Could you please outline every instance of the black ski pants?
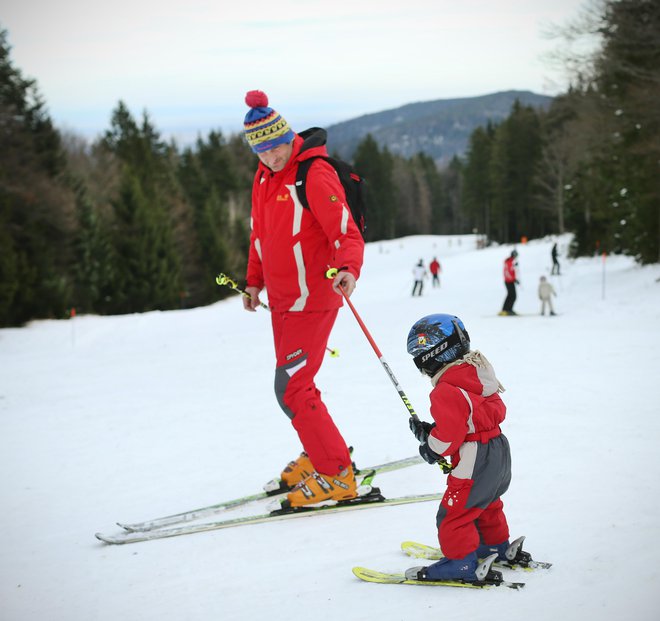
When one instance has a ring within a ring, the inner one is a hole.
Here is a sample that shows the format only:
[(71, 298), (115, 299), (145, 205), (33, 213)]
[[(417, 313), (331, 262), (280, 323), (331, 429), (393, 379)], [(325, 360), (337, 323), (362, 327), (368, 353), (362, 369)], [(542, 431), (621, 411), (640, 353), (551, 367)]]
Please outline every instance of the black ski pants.
[(504, 302), (502, 311), (511, 312), (517, 297), (516, 290), (515, 282), (505, 282), (505, 286), (507, 291), (507, 295)]

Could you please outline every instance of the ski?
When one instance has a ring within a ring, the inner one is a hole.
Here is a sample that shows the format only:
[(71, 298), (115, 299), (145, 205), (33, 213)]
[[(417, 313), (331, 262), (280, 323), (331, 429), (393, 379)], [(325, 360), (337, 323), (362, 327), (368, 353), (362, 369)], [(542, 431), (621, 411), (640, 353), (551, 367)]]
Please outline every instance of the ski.
[(512, 314), (500, 311), (496, 316), (505, 317), (523, 317), (540, 316), (540, 313), (522, 313), (516, 312)]
[[(412, 541), (404, 541), (401, 545), (402, 551), (413, 558), (418, 558), (436, 561), (443, 558), (443, 554), (439, 548)], [(538, 569), (547, 569), (551, 567), (552, 563), (537, 561), (530, 559), (524, 561), (516, 562), (497, 560), (494, 562), (494, 566), (504, 568), (527, 571), (532, 571)]]
[(364, 581), (373, 583), (386, 584), (401, 584), (423, 586), (433, 586), (484, 589), (502, 586), (518, 590), (524, 587), (524, 583), (518, 582), (512, 582), (501, 580), (483, 580), (471, 582), (459, 580), (422, 580), (415, 578), (408, 577), (402, 573), (391, 573), (378, 571), (362, 567), (354, 567), (352, 570), (354, 575)]
[(341, 501), (333, 505), (287, 510), (280, 510), (269, 513), (242, 517), (213, 522), (187, 525), (166, 529), (132, 532), (125, 532), (115, 535), (107, 535), (100, 533), (96, 533), (95, 537), (106, 544), (126, 544), (191, 534), (247, 525), (346, 512), (386, 506), (400, 505), (439, 500), (443, 494), (422, 494), (390, 498), (383, 498), (375, 487), (371, 494), (351, 500)]
[[(211, 516), (246, 504), (281, 495), (288, 492), (287, 488), (267, 492), (265, 491), (249, 495), (199, 508), (140, 522), (130, 523), (116, 523), (123, 529), (130, 532), (141, 532), (192, 521)], [(355, 474), (375, 473), (373, 474), (385, 473), (418, 464), (423, 462), (422, 458), (418, 455), (401, 459), (358, 470)]]

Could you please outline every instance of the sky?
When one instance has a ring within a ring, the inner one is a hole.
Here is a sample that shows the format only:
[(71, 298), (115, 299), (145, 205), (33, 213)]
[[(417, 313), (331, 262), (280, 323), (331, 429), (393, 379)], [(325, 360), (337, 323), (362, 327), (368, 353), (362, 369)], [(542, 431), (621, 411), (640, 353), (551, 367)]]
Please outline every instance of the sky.
[[(623, 255), (567, 260), (568, 236), (559, 238), (561, 276), (550, 276), (552, 240), (548, 238), (517, 245), (520, 276), (515, 318), (496, 316), (506, 295), (500, 269), (512, 246), (476, 249), (475, 236), (421, 236), (367, 244), (364, 265), (352, 301), (416, 413), (428, 422), (430, 382), (419, 374), (406, 350), (407, 331), (423, 315), (439, 312), (458, 314), (468, 330), (472, 345), (489, 359), (503, 385), (507, 416), (502, 426), (512, 450), (512, 483), (503, 499), (512, 538), (525, 535), (525, 547), (536, 559), (554, 563), (550, 570), (530, 573), (504, 570), (506, 579), (526, 582), (525, 589), (488, 591), (367, 584), (352, 576), (354, 565), (393, 572), (428, 563), (405, 556), (399, 546), (406, 539), (437, 546), (436, 501), (233, 528), (121, 546), (101, 545), (94, 533), (120, 534), (116, 521), (133, 523), (256, 493), (302, 449), (273, 392), (274, 357), (269, 312), (246, 313), (236, 296), (203, 308), (105, 317), (78, 314), (74, 319), (39, 321), (0, 332), (0, 617), (4, 621), (414, 621), (468, 619), (472, 621), (658, 621), (660, 433), (657, 392), (660, 363), (660, 264), (642, 267)], [(354, 450), (355, 463), (362, 468), (416, 455), (418, 445), (408, 427), (408, 411), (349, 309), (341, 308), (328, 344), (340, 354), (326, 359), (315, 381), (335, 422)], [(439, 468), (423, 463), (375, 478), (385, 497), (443, 492), (446, 481)], [(442, 264), (440, 289), (426, 284), (422, 297), (411, 297), (412, 268), (421, 256), (427, 263), (435, 254)], [(541, 274), (554, 285), (557, 316), (540, 316), (536, 291)], [(203, 519), (202, 523), (264, 512), (270, 499)]]
[(241, 130), (245, 113), (244, 92), (253, 89), (265, 90), (273, 107), (296, 129), (314, 125), (323, 126), (418, 101), (477, 96), (512, 89), (554, 95), (566, 88), (566, 77), (545, 58), (561, 43), (547, 37), (548, 30), (577, 18), (586, 0), (394, 0), (282, 0), (278, 2), (255, 0), (245, 4), (226, 0), (117, 0), (111, 3), (76, 0), (5, 0), (0, 16), (0, 26), (8, 31), (14, 64), (28, 77), (35, 78), (57, 126), (92, 138), (108, 128), (112, 111), (122, 99), (136, 117), (147, 111), (161, 133), (185, 142), (214, 128), (233, 133)]

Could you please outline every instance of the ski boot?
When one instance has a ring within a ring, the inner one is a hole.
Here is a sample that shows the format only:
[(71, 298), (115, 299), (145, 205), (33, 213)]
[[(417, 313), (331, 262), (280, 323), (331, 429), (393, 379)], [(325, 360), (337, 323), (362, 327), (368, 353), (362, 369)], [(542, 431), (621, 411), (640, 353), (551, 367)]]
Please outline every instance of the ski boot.
[(492, 569), (492, 565), (496, 558), (497, 554), (492, 554), (479, 562), (476, 552), (472, 552), (462, 559), (452, 559), (444, 558), (433, 564), (425, 567), (414, 567), (406, 570), (405, 575), (407, 579), (425, 581), (446, 581), (470, 583), (484, 583), (495, 584), (502, 581), (502, 573)]
[(341, 501), (351, 500), (358, 496), (357, 484), (352, 464), (335, 476), (327, 475), (314, 471), (287, 494), (286, 499), (281, 502), (281, 509), (285, 510), (306, 507), (330, 505), (336, 504)]
[(311, 461), (306, 453), (302, 452), (296, 460), (289, 462), (281, 474), (279, 479), (273, 479), (265, 484), (263, 488), (268, 494), (275, 494), (292, 489), (299, 483), (309, 476), (315, 471)]
[(531, 554), (522, 550), (522, 545), (524, 541), (525, 537), (523, 536), (518, 538), (511, 543), (508, 540), (500, 544), (494, 545), (488, 545), (484, 544), (480, 545), (476, 552), (478, 558), (484, 558), (492, 554), (497, 554), (496, 561), (501, 564), (506, 565), (511, 567), (517, 565), (527, 568), (532, 560)]

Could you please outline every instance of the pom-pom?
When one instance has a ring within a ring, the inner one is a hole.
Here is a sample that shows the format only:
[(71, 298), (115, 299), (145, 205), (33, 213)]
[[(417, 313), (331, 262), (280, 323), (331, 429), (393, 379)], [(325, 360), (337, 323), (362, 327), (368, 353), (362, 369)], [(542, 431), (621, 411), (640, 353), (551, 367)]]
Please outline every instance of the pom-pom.
[(264, 92), (257, 90), (248, 91), (245, 97), (245, 102), (250, 108), (267, 107), (268, 105), (268, 97)]

